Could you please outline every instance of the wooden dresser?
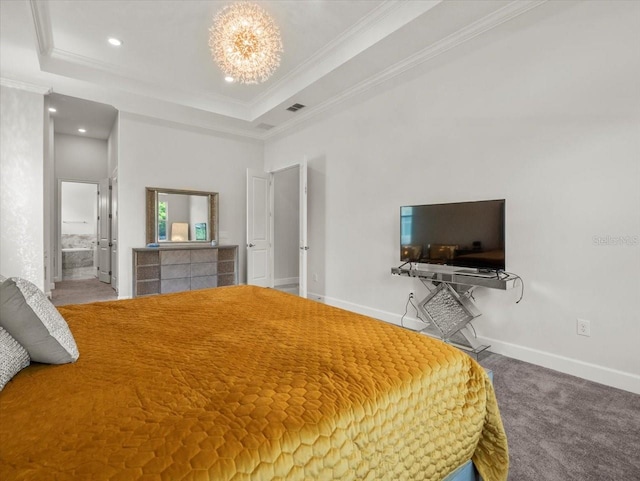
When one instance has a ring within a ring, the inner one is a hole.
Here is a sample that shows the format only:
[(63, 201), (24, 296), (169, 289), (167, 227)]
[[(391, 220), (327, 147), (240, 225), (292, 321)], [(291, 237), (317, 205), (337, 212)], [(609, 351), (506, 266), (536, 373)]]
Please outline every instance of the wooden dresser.
[(133, 297), (200, 289), (238, 284), (238, 246), (191, 246), (151, 248), (133, 248)]

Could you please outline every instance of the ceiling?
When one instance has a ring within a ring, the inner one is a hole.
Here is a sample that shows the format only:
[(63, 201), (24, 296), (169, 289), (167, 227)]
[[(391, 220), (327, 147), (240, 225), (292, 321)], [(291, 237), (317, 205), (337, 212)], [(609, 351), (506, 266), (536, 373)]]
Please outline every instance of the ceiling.
[[(51, 92), (49, 96), (49, 107), (54, 108), (55, 112), (49, 113), (54, 122), (54, 131), (61, 134), (74, 135), (94, 138), (104, 140), (108, 139), (112, 130), (117, 115), (117, 111), (113, 106), (96, 102)], [(80, 133), (79, 129), (83, 129), (86, 132)]]
[[(281, 32), (284, 50), (279, 68), (270, 79), (258, 85), (228, 84), (212, 59), (208, 44), (208, 30), (216, 13), (232, 1), (50, 0), (9, 0), (0, 3), (0, 72), (4, 85), (20, 85), (111, 105), (122, 112), (148, 116), (260, 139), (288, 129), (303, 120), (330, 109), (338, 109), (344, 100), (383, 82), (400, 80), (404, 72), (541, 4), (545, 0), (298, 0), (257, 2), (273, 17)], [(110, 36), (123, 40), (123, 46), (113, 48), (107, 41)], [(295, 102), (307, 106), (295, 113), (285, 110)], [(87, 112), (91, 104), (84, 104), (79, 111)], [(62, 119), (68, 114), (59, 109), (57, 116)]]

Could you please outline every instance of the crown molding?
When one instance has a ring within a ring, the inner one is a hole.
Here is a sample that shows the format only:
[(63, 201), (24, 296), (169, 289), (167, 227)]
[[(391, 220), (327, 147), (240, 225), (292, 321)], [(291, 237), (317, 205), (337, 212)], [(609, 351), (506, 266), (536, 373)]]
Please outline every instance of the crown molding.
[[(48, 57), (53, 61), (65, 62), (77, 66), (118, 77), (133, 84), (145, 89), (146, 93), (150, 89), (167, 89), (159, 84), (140, 79), (134, 71), (124, 69), (118, 65), (97, 60), (93, 58), (57, 48), (53, 47)], [(189, 96), (208, 100), (212, 102), (219, 102), (245, 109), (248, 107), (248, 103), (229, 97), (221, 95), (213, 95), (204, 91), (189, 91)], [(184, 94), (188, 94), (173, 86), (172, 91), (179, 91)]]
[(326, 58), (335, 54), (339, 47), (349, 40), (354, 38), (372, 25), (387, 17), (395, 10), (399, 8), (400, 4), (399, 0), (387, 0), (373, 10), (367, 15), (363, 17), (354, 25), (317, 51), (310, 57), (294, 69), (289, 72), (276, 83), (256, 97), (253, 101), (254, 106), (270, 97), (277, 90), (284, 87), (296, 77), (308, 70), (310, 66), (315, 65), (319, 63)]
[(549, 0), (514, 0), (503, 7), (468, 25), (424, 49), (389, 67), (373, 77), (359, 83), (326, 101), (273, 128), (262, 135), (265, 140), (281, 134), (344, 102), (349, 98), (359, 95), (408, 71), (439, 55), (484, 33), (547, 2)]
[(255, 98), (251, 103), (251, 115), (253, 119), (258, 118), (275, 106), (301, 91), (306, 87), (341, 65), (348, 59), (353, 57), (365, 50), (399, 28), (440, 4), (444, 0), (423, 0), (419, 2), (408, 2), (404, 0), (388, 0), (363, 17), (351, 27), (299, 65), (276, 83)]
[(29, 4), (31, 9), (38, 47), (38, 56), (48, 56), (52, 51), (54, 47), (48, 3), (46, 1), (38, 0), (29, 0)]
[(152, 115), (119, 109), (118, 111), (121, 118), (141, 121), (150, 124), (180, 129), (192, 132), (208, 135), (223, 135), (235, 138), (250, 139), (254, 141), (262, 143), (264, 140), (264, 135), (260, 132), (253, 132), (248, 130), (231, 128), (219, 125), (215, 125), (206, 126), (201, 123), (192, 123), (183, 120), (167, 119)]
[(26, 82), (10, 79), (2, 77), (0, 80), (0, 86), (7, 87), (21, 90), (39, 94), (44, 95), (51, 93), (52, 89), (44, 86)]
[[(186, 105), (196, 108), (202, 108), (201, 103), (208, 103), (212, 112), (224, 115), (228, 115), (245, 120), (249, 120), (249, 103), (226, 96), (212, 94), (206, 91), (184, 91), (177, 87), (173, 87), (170, 91), (165, 87), (152, 81), (145, 80), (133, 70), (124, 70), (122, 66), (106, 62), (55, 47), (52, 31), (51, 19), (47, 0), (29, 0), (38, 49), (38, 57), (41, 70), (45, 72), (61, 75), (65, 75), (61, 64), (66, 64), (78, 69), (83, 69), (91, 77), (95, 77), (95, 73), (103, 74), (124, 80), (129, 84), (129, 91), (146, 96), (152, 91), (160, 98), (170, 102), (183, 103), (187, 99)], [(217, 104), (214, 108), (210, 104)]]

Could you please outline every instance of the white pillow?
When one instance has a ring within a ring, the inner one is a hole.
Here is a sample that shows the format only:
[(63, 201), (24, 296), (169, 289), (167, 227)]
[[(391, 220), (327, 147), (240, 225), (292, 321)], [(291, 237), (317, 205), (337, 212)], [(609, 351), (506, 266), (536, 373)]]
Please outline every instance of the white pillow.
[(30, 362), (29, 356), (26, 350), (4, 329), (0, 326), (0, 392), (4, 388), (7, 383), (21, 370), (28, 366)]
[(14, 277), (3, 282), (0, 286), (0, 325), (26, 349), (32, 361), (53, 364), (62, 364), (76, 361), (79, 356), (77, 345), (64, 319), (41, 290), (29, 281)]

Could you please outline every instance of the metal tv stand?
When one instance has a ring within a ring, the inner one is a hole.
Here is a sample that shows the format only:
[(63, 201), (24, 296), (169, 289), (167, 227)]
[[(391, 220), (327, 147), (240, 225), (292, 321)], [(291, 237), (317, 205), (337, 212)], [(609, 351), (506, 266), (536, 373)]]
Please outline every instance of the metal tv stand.
[(505, 273), (484, 273), (469, 269), (456, 269), (434, 266), (418, 266), (410, 264), (392, 268), (391, 273), (396, 275), (419, 278), (429, 292), (426, 297), (419, 301), (417, 307), (427, 325), (421, 332), (457, 346), (473, 355), (477, 358), (479, 354), (490, 347), (479, 343), (469, 323), (481, 314), (472, 300), (472, 293), (476, 287), (482, 287), (505, 290), (515, 287), (516, 276)]

